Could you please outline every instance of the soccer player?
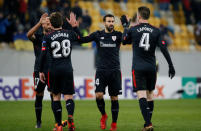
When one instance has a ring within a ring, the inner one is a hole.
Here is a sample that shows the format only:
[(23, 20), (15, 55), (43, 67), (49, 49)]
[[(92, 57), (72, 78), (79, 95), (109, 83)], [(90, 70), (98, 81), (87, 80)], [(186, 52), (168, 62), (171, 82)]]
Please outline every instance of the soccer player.
[[(67, 30), (63, 30), (62, 28), (63, 20), (61, 15), (59, 12), (55, 12), (50, 15), (50, 20), (51, 24), (53, 27), (53, 31), (48, 34), (44, 36), (42, 50), (40, 62), (40, 79), (43, 83), (47, 79), (48, 82), (53, 94), (53, 108), (56, 122), (58, 123), (57, 130), (58, 131), (63, 131), (62, 123), (61, 122), (62, 112), (62, 108), (60, 100), (61, 98), (61, 94), (64, 94), (64, 99), (66, 102), (66, 107), (68, 114), (68, 125), (69, 131), (74, 131), (75, 129), (74, 123), (73, 121), (73, 117), (75, 105), (73, 99), (73, 94), (75, 93), (74, 89), (74, 85), (73, 70), (71, 60), (71, 55), (72, 43), (77, 40), (78, 36), (73, 31)], [(48, 78), (46, 78), (43, 72), (44, 60), (46, 59), (45, 55), (49, 52), (50, 56), (50, 65), (48, 74)]]
[(175, 75), (175, 70), (170, 56), (168, 51), (166, 47), (166, 43), (163, 40), (161, 36), (160, 30), (158, 28), (154, 27), (148, 23), (149, 15), (150, 17), (150, 12), (149, 8), (143, 6), (138, 8), (137, 17), (137, 19), (139, 24), (133, 27), (129, 28), (129, 24), (128, 20), (124, 14), (121, 18), (121, 21), (124, 28), (124, 31), (122, 37), (123, 44), (127, 44), (131, 43), (127, 41), (132, 41), (133, 52), (132, 73), (133, 81), (133, 85), (134, 91), (138, 93), (137, 94), (141, 111), (142, 114), (145, 121), (143, 131), (152, 131), (153, 127), (151, 121), (153, 109), (154, 109), (153, 92), (155, 88), (156, 80), (156, 69), (155, 50), (157, 46), (158, 46), (166, 59), (168, 63), (169, 67), (169, 77), (172, 79)]
[(84, 43), (94, 41), (96, 42), (97, 52), (96, 71), (95, 80), (95, 84), (96, 88), (95, 90), (96, 100), (97, 106), (102, 116), (100, 120), (100, 125), (101, 129), (106, 129), (106, 121), (108, 117), (108, 116), (105, 110), (105, 103), (103, 95), (104, 97), (106, 87), (108, 86), (108, 89), (111, 100), (111, 104), (112, 120), (110, 131), (116, 131), (117, 129), (117, 121), (119, 109), (118, 95), (122, 93), (121, 73), (120, 68), (119, 51), (121, 43), (121, 41), (122, 33), (114, 30), (114, 25), (115, 19), (113, 15), (109, 14), (106, 14), (103, 19), (105, 27), (105, 29), (100, 31), (97, 31), (92, 33), (88, 36), (79, 38), (79, 42)]
[[(35, 58), (34, 71), (33, 75), (34, 81), (34, 86), (36, 94), (35, 105), (35, 111), (36, 115), (37, 123), (35, 127), (36, 128), (41, 128), (41, 122), (42, 106), (42, 102), (44, 94), (44, 90), (46, 86), (46, 83), (41, 82), (39, 78), (39, 57), (41, 53), (42, 41), (44, 34), (45, 34), (51, 30), (51, 26), (48, 16), (47, 18), (48, 14), (46, 13), (44, 13), (41, 17), (39, 22), (33, 27), (28, 31), (27, 36), (33, 43)], [(36, 33), (39, 29), (42, 25), (43, 31), (43, 33)], [(48, 68), (48, 66), (46, 66), (43, 69), (43, 73), (44, 71), (46, 75), (47, 74)], [(50, 91), (49, 87), (48, 90), (49, 91)], [(51, 98), (52, 100), (52, 96), (51, 94)]]

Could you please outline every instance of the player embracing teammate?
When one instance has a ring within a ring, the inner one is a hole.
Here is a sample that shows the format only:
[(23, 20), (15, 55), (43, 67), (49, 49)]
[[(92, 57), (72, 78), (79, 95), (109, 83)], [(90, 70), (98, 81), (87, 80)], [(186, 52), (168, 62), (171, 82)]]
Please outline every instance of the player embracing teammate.
[[(35, 58), (34, 71), (33, 75), (34, 83), (34, 88), (36, 93), (35, 106), (36, 121), (36, 125), (35, 128), (41, 128), (41, 123), (42, 123), (41, 119), (42, 113), (42, 102), (44, 94), (44, 91), (47, 84), (47, 81), (43, 82), (39, 79), (39, 67), (41, 50), (43, 37), (46, 34), (51, 31), (51, 26), (48, 15), (47, 13), (44, 13), (41, 17), (38, 23), (28, 31), (27, 36), (33, 43)], [(45, 75), (47, 76), (48, 68), (48, 55), (46, 55), (47, 58), (45, 62), (46, 63), (44, 67), (42, 69)], [(40, 27), (44, 28), (42, 29), (43, 31), (39, 33), (39, 29)], [(51, 107), (52, 105), (52, 93), (51, 96)], [(51, 91), (51, 90), (48, 86), (48, 91), (52, 92)]]
[[(62, 122), (61, 124), (62, 114), (62, 108), (60, 100), (61, 100), (61, 94), (65, 95), (64, 96), (64, 100), (66, 101), (66, 109), (68, 113), (68, 125), (69, 131), (74, 131), (75, 129), (73, 118), (74, 110), (75, 106), (73, 98), (73, 94), (75, 93), (74, 88), (74, 83), (73, 70), (71, 61), (71, 57), (72, 43), (77, 40), (78, 36), (72, 31), (68, 30), (63, 30), (62, 27), (63, 21), (61, 13), (57, 12), (55, 12), (50, 15), (50, 20), (52, 27), (52, 32), (51, 32), (44, 36), (43, 41), (41, 57), (40, 62), (40, 80), (43, 81), (47, 79), (49, 85), (52, 91), (53, 95), (53, 108), (55, 119), (58, 125), (56, 130), (59, 131), (63, 131)], [(47, 57), (45, 57), (48, 52), (50, 55), (50, 59), (48, 77), (46, 78), (44, 74), (42, 69), (45, 64), (44, 62), (46, 58)]]

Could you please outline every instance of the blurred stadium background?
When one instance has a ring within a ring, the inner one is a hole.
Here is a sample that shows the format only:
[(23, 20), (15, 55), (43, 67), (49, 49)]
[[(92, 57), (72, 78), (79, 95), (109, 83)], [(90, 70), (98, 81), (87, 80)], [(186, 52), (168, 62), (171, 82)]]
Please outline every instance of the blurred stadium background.
[[(155, 94), (155, 99), (183, 99), (190, 98), (192, 99), (201, 97), (201, 36), (201, 0), (77, 0), (0, 0), (0, 113), (1, 123), (5, 121), (3, 127), (6, 127), (5, 122), (10, 122), (9, 119), (14, 119), (18, 117), (18, 113), (22, 113), (18, 109), (16, 114), (12, 115), (7, 118), (1, 111), (11, 110), (14, 103), (9, 103), (5, 104), (4, 100), (34, 100), (35, 96), (33, 89), (33, 83), (32, 76), (34, 61), (33, 44), (26, 38), (26, 32), (38, 22), (42, 13), (46, 12), (50, 13), (54, 11), (61, 11), (65, 15), (70, 9), (75, 12), (80, 23), (80, 30), (84, 36), (96, 31), (104, 28), (102, 17), (109, 12), (115, 15), (115, 30), (123, 31), (119, 18), (121, 15), (126, 14), (132, 19), (139, 6), (146, 6), (150, 8), (151, 12), (151, 16), (149, 22), (153, 25), (159, 28), (163, 32), (163, 36), (168, 45), (176, 71), (176, 76), (172, 81), (168, 77), (168, 67), (164, 58), (158, 49), (156, 53), (158, 67), (158, 79)], [(92, 42), (81, 46), (73, 46), (72, 59), (75, 77), (75, 86), (76, 90), (75, 99), (94, 99), (94, 79), (95, 69), (94, 65), (95, 59), (95, 43)], [(164, 129), (158, 126), (158, 130), (178, 131), (184, 129), (195, 131), (201, 128), (196, 122), (200, 121), (201, 113), (195, 109), (200, 109), (200, 100), (194, 101), (182, 100), (172, 101), (167, 101), (167, 110), (162, 107), (165, 105), (158, 101), (159, 106), (161, 110), (160, 114), (156, 114), (155, 120), (159, 125), (162, 118), (156, 121), (156, 119), (165, 112), (169, 112), (171, 117), (177, 116), (179, 122), (184, 117), (188, 117), (190, 120), (178, 125), (171, 123), (171, 119), (164, 121), (177, 128), (171, 128)], [(136, 99), (136, 94), (132, 94), (131, 66), (132, 54), (132, 50), (131, 46), (121, 46), (120, 57), (121, 60), (123, 95), (119, 97), (122, 99)], [(32, 126), (25, 128), (28, 130), (33, 127), (35, 120), (33, 114), (31, 117)], [(7, 130), (13, 130), (12, 126), (23, 126), (23, 125), (10, 124), (12, 125), (9, 129), (3, 128), (2, 131)], [(17, 103), (22, 104), (26, 111), (26, 102), (17, 101)], [(45, 99), (49, 99), (48, 92), (45, 92)], [(46, 104), (45, 110), (50, 112), (49, 108)], [(95, 103), (92, 108), (97, 112)], [(183, 114), (176, 114), (182, 110), (184, 110)], [(128, 108), (125, 104), (126, 112), (129, 113)], [(32, 110), (27, 113), (33, 113), (34, 109), (32, 106)], [(173, 106), (178, 106), (178, 110), (172, 111), (176, 108)], [(87, 110), (85, 106), (83, 104), (83, 110)], [(23, 128), (16, 128), (16, 130), (23, 130)], [(80, 101), (77, 106), (82, 106)], [(143, 119), (139, 116), (134, 116), (140, 119)], [(20, 121), (26, 121), (26, 117)], [(30, 101), (29, 106), (34, 102)], [(110, 98), (107, 93), (106, 98)], [(86, 126), (85, 131), (89, 131)], [(138, 106), (136, 101), (134, 105)], [(191, 105), (185, 104), (186, 103), (191, 103)], [(18, 108), (18, 104), (14, 107)], [(87, 104), (90, 105), (90, 100)], [(191, 126), (188, 127), (189, 122)], [(123, 125), (126, 127), (130, 125)], [(195, 114), (190, 115), (192, 112)], [(128, 103), (132, 103), (130, 100)], [(80, 117), (77, 115), (77, 119)], [(138, 130), (139, 126), (135, 130)]]
[[(97, 30), (103, 28), (102, 17), (107, 13), (113, 13), (116, 17), (116, 30), (123, 31), (122, 27), (120, 23), (119, 18), (121, 15), (126, 14), (132, 18), (136, 12), (138, 7), (143, 5), (149, 7), (151, 11), (150, 23), (159, 28), (164, 32), (164, 36), (169, 45), (170, 50), (179, 51), (185, 51), (200, 50), (201, 48), (199, 45), (201, 45), (200, 34), (200, 29), (201, 19), (199, 14), (201, 9), (200, 8), (201, 4), (200, 0), (77, 0), (79, 1), (71, 0), (6, 0), (1, 0), (0, 3), (1, 32), (0, 36), (6, 36), (2, 41), (9, 43), (14, 43), (14, 48), (17, 50), (32, 50), (32, 46), (26, 43), (24, 46), (21, 42), (15, 42), (19, 39), (26, 40), (25, 34), (27, 30), (35, 24), (39, 19), (42, 13), (46, 12), (50, 13), (54, 11), (61, 11), (64, 15), (70, 10), (74, 11), (77, 15), (80, 22), (80, 28), (85, 35), (89, 33)], [(86, 47), (92, 48), (91, 43)], [(130, 49), (130, 47), (125, 47), (123, 48)]]

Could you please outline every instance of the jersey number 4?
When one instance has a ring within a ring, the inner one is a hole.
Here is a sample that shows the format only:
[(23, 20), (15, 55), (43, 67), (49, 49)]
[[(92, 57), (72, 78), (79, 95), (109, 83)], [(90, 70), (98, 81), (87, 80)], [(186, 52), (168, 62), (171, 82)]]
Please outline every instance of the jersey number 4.
[(95, 83), (98, 87), (100, 83), (99, 84), (99, 79), (98, 77), (95, 81)]
[[(51, 52), (53, 53), (53, 57), (55, 58), (59, 58), (63, 56), (63, 57), (67, 57), (70, 53), (71, 49), (70, 48), (70, 41), (68, 40), (63, 40), (61, 43), (57, 41), (53, 41), (51, 44), (51, 48), (56, 48)], [(62, 49), (61, 53), (58, 53), (59, 50), (60, 52), (61, 47)]]
[(145, 51), (148, 51), (150, 47), (149, 40), (149, 33), (143, 33), (143, 34), (140, 41), (139, 46), (140, 47), (144, 48)]

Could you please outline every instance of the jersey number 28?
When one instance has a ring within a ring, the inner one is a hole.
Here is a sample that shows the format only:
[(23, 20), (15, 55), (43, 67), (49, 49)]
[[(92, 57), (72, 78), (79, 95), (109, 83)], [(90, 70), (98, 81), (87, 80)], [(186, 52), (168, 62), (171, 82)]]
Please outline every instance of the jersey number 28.
[[(51, 52), (53, 53), (53, 57), (55, 58), (59, 58), (63, 56), (63, 57), (67, 57), (70, 53), (71, 49), (70, 48), (70, 41), (65, 39), (65, 40), (62, 41), (61, 44), (57, 41), (53, 41), (51, 44), (51, 48), (56, 48)], [(60, 53), (57, 52), (62, 48), (62, 52)]]
[(150, 46), (149, 41), (149, 33), (143, 33), (143, 34), (140, 41), (139, 46), (140, 47), (144, 48), (145, 51), (148, 51)]

